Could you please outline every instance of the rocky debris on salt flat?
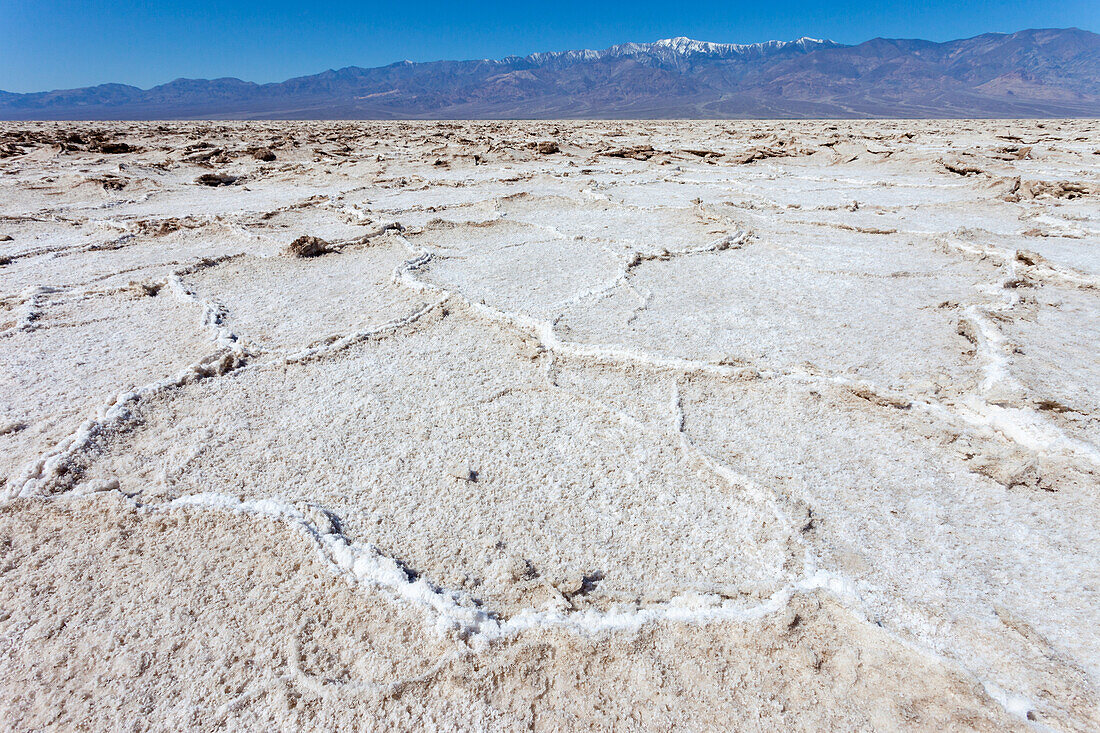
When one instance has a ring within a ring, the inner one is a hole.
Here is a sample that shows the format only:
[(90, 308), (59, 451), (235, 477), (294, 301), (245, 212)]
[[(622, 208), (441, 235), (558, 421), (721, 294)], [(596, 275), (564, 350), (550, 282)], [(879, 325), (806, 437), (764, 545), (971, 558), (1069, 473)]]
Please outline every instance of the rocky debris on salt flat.
[(478, 480), (478, 472), (468, 461), (460, 460), (454, 460), (447, 464), (446, 471), (447, 475), (460, 480), (470, 482), (474, 482)]
[(318, 237), (307, 235), (302, 235), (289, 244), (287, 249), (290, 254), (297, 257), (307, 258), (320, 256), (333, 251), (330, 243)]
[(238, 182), (241, 178), (224, 172), (218, 172), (216, 173), (208, 173), (200, 175), (195, 179), (195, 183), (201, 185), (215, 187), (232, 185)]

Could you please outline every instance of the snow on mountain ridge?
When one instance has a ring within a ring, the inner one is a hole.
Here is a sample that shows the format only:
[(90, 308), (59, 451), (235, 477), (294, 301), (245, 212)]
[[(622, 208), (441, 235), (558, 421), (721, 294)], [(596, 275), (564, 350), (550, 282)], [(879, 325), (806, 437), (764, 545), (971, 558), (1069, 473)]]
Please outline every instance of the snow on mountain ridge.
[(774, 40), (749, 44), (719, 43), (695, 40), (683, 36), (658, 40), (651, 43), (629, 42), (615, 45), (603, 50), (588, 49), (534, 53), (524, 57), (511, 56), (501, 61), (514, 61), (522, 59), (539, 66), (555, 62), (597, 61), (609, 58), (650, 55), (665, 60), (674, 60), (678, 58), (692, 56), (706, 56), (722, 58), (757, 56), (794, 46), (805, 52), (819, 48), (835, 47), (841, 44), (827, 40), (804, 37), (791, 41)]

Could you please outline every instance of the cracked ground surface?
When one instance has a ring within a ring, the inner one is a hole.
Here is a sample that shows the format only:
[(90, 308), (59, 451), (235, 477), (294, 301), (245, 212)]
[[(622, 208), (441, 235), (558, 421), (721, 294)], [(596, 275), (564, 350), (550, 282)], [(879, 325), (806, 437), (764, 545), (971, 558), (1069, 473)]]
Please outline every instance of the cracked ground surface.
[(1097, 729), (1100, 697), (1100, 154), (1095, 121), (887, 122), (11, 124), (0, 126), (0, 712), (5, 728), (455, 729)]

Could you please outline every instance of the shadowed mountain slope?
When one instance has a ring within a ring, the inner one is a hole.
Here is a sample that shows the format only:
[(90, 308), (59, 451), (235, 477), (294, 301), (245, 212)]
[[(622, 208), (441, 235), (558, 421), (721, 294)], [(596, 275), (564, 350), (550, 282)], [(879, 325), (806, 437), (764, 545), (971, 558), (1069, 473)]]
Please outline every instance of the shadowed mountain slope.
[(1077, 29), (1042, 29), (937, 43), (922, 40), (874, 39), (852, 47), (808, 38), (745, 45), (710, 43), (678, 38), (648, 43), (626, 43), (606, 49), (540, 53), (497, 60), (402, 62), (379, 68), (348, 67), (276, 83), (257, 84), (236, 79), (181, 79), (146, 90), (119, 84), (27, 94), (0, 93), (0, 119), (176, 119), (199, 118), (347, 119), (364, 118), (643, 118), (804, 117), (1100, 117), (1100, 35)]

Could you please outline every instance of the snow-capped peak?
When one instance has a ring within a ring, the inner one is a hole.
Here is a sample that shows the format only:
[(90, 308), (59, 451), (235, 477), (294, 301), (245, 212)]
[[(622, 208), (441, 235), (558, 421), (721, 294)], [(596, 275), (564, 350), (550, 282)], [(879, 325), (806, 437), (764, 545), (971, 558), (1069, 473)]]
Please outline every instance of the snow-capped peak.
[(774, 40), (761, 43), (745, 44), (719, 43), (695, 40), (685, 37), (674, 37), (647, 43), (630, 42), (616, 45), (603, 50), (578, 50), (534, 53), (524, 58), (537, 66), (555, 62), (597, 61), (602, 59), (639, 56), (650, 56), (666, 61), (674, 61), (685, 57), (705, 56), (717, 58), (756, 57), (794, 47), (803, 52), (839, 45), (831, 41), (806, 37), (791, 41)]

